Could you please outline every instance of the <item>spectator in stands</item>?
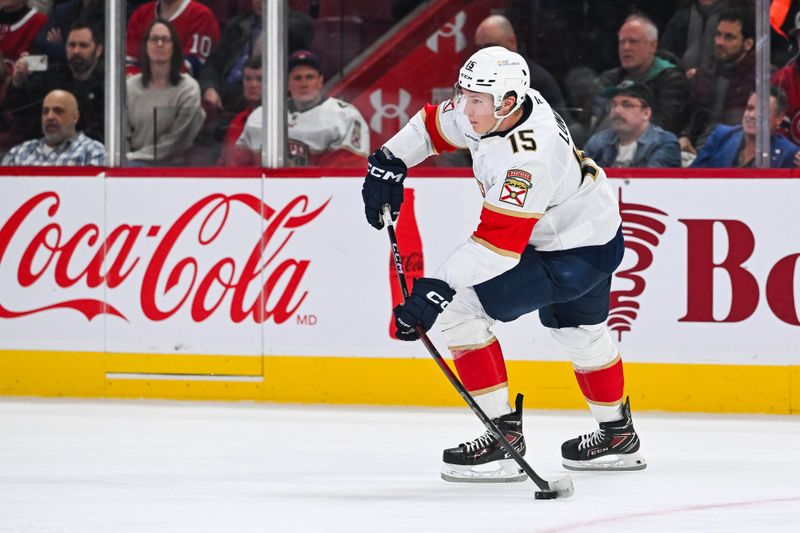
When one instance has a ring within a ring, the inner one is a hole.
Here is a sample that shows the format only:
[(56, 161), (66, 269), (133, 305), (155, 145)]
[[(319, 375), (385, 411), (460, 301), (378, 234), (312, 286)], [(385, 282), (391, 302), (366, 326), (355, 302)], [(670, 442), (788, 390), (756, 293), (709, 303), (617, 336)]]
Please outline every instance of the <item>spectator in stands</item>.
[[(663, 129), (677, 133), (682, 130), (684, 123), (686, 101), (688, 96), (688, 83), (685, 73), (670, 59), (657, 53), (658, 45), (658, 31), (654, 23), (642, 14), (633, 14), (626, 19), (619, 32), (619, 49), (620, 67), (608, 70), (600, 75), (598, 85), (604, 91), (618, 85), (625, 80), (638, 81), (648, 86), (654, 96), (652, 121)], [(593, 106), (592, 132), (607, 128), (606, 100), (602, 91)]]
[(221, 156), (217, 164), (224, 166), (244, 166), (255, 163), (252, 158), (250, 151), (236, 147), (236, 143), (244, 130), (247, 119), (252, 112), (261, 105), (262, 89), (262, 59), (260, 54), (249, 58), (244, 66), (242, 83), (243, 87), (243, 95), (247, 102), (247, 107), (233, 118), (227, 128), (225, 136)]
[(81, 132), (76, 131), (79, 115), (77, 100), (68, 91), (54, 90), (46, 96), (42, 105), (41, 121), (44, 138), (27, 141), (14, 147), (4, 158), (2, 162), (3, 166), (103, 166), (105, 162), (105, 147), (99, 142), (89, 138)]
[(157, 18), (169, 21), (174, 27), (183, 45), (183, 55), (186, 62), (184, 66), (192, 76), (197, 77), (210, 54), (212, 49), (219, 39), (220, 33), (218, 24), (209, 8), (196, 0), (159, 0), (155, 2), (147, 2), (136, 9), (129, 19), (127, 27), (126, 48), (127, 75), (138, 73), (141, 67), (138, 54), (143, 42), (145, 30), (152, 21)]
[(691, 118), (680, 140), (683, 152), (696, 153), (695, 146), (717, 124), (736, 125), (740, 123), (750, 94), (755, 90), (755, 60), (754, 45), (755, 39), (754, 16), (751, 12), (740, 10), (726, 10), (719, 15), (716, 37), (715, 58), (711, 66), (706, 68), (699, 68), (690, 81), (690, 96), (689, 103)]
[(0, 52), (0, 159), (14, 146), (25, 139), (20, 133), (18, 126), (18, 120), (7, 101), (7, 91), (11, 83), (10, 70), (6, 65), (4, 56)]
[[(288, 102), (288, 166), (304, 166), (308, 165), (336, 167), (363, 165), (370, 151), (369, 132), (367, 123), (355, 107), (339, 99), (324, 97), (322, 92), (324, 81), (320, 68), (319, 57), (308, 51), (297, 51), (289, 57), (288, 89), (291, 96)], [(259, 106), (248, 118), (244, 130), (236, 146), (251, 151), (251, 164), (260, 160), (262, 120), (262, 112)]]
[[(262, 0), (251, 0), (252, 9), (238, 15), (229, 20), (218, 45), (213, 50), (202, 70), (199, 77), (205, 107), (208, 112), (222, 111), (231, 115), (239, 112), (246, 107), (248, 103), (242, 92), (242, 82), (243, 66), (248, 57), (261, 54), (261, 28)], [(307, 14), (290, 9), (288, 17), (289, 53), (308, 48), (313, 38), (313, 22)]]
[[(517, 36), (510, 21), (503, 15), (490, 15), (479, 24), (475, 32), (474, 41), (478, 48), (483, 48), (491, 46), (502, 46), (514, 52), (518, 52)], [(547, 102), (565, 118), (569, 118), (565, 108), (564, 99), (558, 84), (549, 72), (537, 63), (526, 58), (530, 71), (530, 87), (540, 92)]]
[(252, 0), (203, 0), (203, 3), (209, 7), (213, 13), (215, 18), (221, 27), (225, 27), (230, 19), (242, 13), (248, 12), (251, 7)]
[[(800, 53), (798, 53), (782, 68), (776, 72), (771, 83), (778, 86), (786, 93), (788, 101), (786, 113), (787, 117), (782, 127), (795, 143), (800, 143)], [(794, 28), (789, 32), (789, 36), (794, 39), (799, 50), (800, 50), (800, 12), (798, 12), (794, 20)]]
[[(690, 167), (712, 168), (721, 167), (754, 167), (756, 148), (755, 141), (757, 125), (756, 104), (756, 95), (754, 91), (749, 97), (740, 125), (736, 126), (720, 125), (715, 128)], [(770, 90), (770, 112), (769, 116), (771, 164), (771, 168), (790, 168), (796, 165), (795, 161), (800, 148), (785, 137), (775, 133), (787, 105), (786, 96), (780, 88), (773, 86)]]
[(243, 97), (242, 85), (243, 67), (248, 58), (261, 53), (261, 25), (262, 0), (252, 0), (253, 11), (238, 15), (230, 20), (219, 43), (212, 52), (202, 70), (199, 77), (204, 103), (209, 111), (225, 111), (236, 114), (246, 107), (248, 102)]
[(678, 141), (675, 135), (651, 123), (652, 109), (654, 98), (649, 88), (642, 83), (626, 80), (609, 92), (609, 113), (611, 128), (599, 132), (592, 136), (584, 148), (584, 152), (602, 166), (615, 167), (681, 167), (681, 156)]
[(104, 14), (104, 0), (69, 0), (55, 6), (48, 19), (47, 23), (38, 34), (32, 47), (33, 53), (47, 55), (51, 63), (63, 62), (67, 60), (66, 54), (65, 39), (70, 29), (76, 23), (80, 22), (85, 24), (99, 32), (105, 25)]
[(0, 51), (5, 56), (5, 60), (11, 67), (23, 52), (29, 52), (36, 36), (47, 21), (47, 16), (33, 8), (27, 6), (26, 0), (0, 0)]
[(102, 38), (93, 27), (83, 22), (75, 22), (68, 33), (66, 52), (67, 64), (57, 63), (48, 66), (47, 71), (30, 73), (25, 62), (25, 53), (16, 63), (13, 76), (13, 86), (9, 92), (9, 104), (18, 109), (24, 118), (26, 110), (37, 109), (45, 95), (56, 89), (63, 89), (74, 95), (78, 102), (81, 119), (77, 127), (89, 137), (104, 142), (104, 84), (103, 47)]
[(183, 57), (180, 40), (175, 28), (166, 19), (155, 19), (147, 27), (141, 53), (142, 72), (127, 79), (128, 150), (127, 157), (129, 164), (144, 165), (156, 162), (160, 164), (182, 164), (185, 151), (191, 146), (203, 123), (205, 114), (201, 107), (199, 85), (190, 75), (181, 72)]
[(661, 40), (662, 48), (672, 53), (680, 59), (682, 68), (686, 71), (688, 79), (694, 75), (698, 67), (709, 68), (714, 57), (715, 47), (715, 40), (720, 13), (726, 9), (729, 4), (728, 0), (693, 0), (690, 6), (677, 10), (668, 22)]

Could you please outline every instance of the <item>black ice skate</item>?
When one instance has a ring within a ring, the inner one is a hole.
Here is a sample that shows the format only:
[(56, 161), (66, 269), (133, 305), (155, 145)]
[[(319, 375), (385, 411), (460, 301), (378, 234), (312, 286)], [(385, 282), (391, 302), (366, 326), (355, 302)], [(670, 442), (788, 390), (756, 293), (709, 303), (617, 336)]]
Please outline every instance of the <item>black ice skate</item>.
[(639, 452), (640, 442), (632, 423), (629, 398), (626, 398), (623, 408), (623, 418), (619, 421), (600, 423), (600, 428), (594, 432), (562, 443), (562, 463), (565, 468), (571, 470), (611, 470), (620, 471), (645, 469), (647, 465), (644, 459)]
[[(504, 450), (502, 446), (491, 432), (487, 430), (483, 435), (470, 442), (461, 444), (457, 447), (444, 450), (441, 476), (444, 480), (454, 482), (512, 482), (525, 481), (528, 477), (519, 466)], [(515, 403), (515, 412), (493, 419), (500, 430), (519, 453), (524, 456), (526, 451), (526, 447), (522, 429), (522, 394), (518, 394)]]

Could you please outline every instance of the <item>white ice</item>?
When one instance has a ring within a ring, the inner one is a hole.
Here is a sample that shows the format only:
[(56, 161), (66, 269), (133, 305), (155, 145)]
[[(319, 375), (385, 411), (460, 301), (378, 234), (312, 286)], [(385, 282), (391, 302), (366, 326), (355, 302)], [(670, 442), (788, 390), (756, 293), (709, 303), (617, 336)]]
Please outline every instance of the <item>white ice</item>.
[[(471, 412), (465, 409), (413, 409), (279, 405), (275, 404), (2, 399), (0, 403), (0, 532), (271, 532), (302, 533), (405, 532), (502, 533), (630, 531), (655, 532), (700, 531), (800, 531), (800, 416), (721, 416), (636, 413), (634, 404), (634, 421), (641, 436), (648, 468), (638, 473), (573, 473), (575, 495), (567, 500), (535, 501), (532, 482), (501, 485), (452, 484), (439, 479), (441, 449), (482, 434), (483, 428)], [(589, 412), (555, 412), (528, 410), (524, 419), (529, 461), (541, 476), (553, 478), (564, 474), (558, 458), (561, 440), (594, 429)]]

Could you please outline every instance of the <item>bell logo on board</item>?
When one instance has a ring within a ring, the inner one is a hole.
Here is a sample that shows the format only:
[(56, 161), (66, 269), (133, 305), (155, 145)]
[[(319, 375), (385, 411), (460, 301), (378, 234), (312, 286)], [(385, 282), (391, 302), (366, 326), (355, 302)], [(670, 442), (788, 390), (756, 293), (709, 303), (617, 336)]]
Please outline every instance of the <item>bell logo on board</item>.
[(464, 34), (463, 29), (467, 19), (465, 11), (460, 11), (455, 17), (453, 21), (445, 23), (440, 29), (429, 37), (426, 41), (426, 45), (433, 53), (439, 53), (439, 39), (455, 39), (455, 52), (459, 53), (467, 47), (467, 40)]
[(409, 121), (408, 108), (411, 102), (411, 93), (399, 88), (397, 100), (391, 103), (384, 103), (383, 93), (383, 89), (377, 89), (370, 94), (369, 99), (372, 106), (375, 110), (370, 119), (370, 129), (380, 134), (383, 132), (383, 123), (384, 119), (395, 119), (399, 120), (398, 130)]
[(622, 340), (622, 334), (631, 330), (632, 325), (638, 316), (640, 305), (638, 299), (645, 291), (646, 281), (642, 274), (652, 265), (654, 258), (654, 251), (666, 229), (666, 225), (659, 219), (668, 216), (665, 212), (656, 208), (641, 204), (627, 203), (622, 200), (622, 189), (619, 188), (619, 206), (622, 219), (622, 229), (625, 240), (626, 258), (635, 257), (634, 262), (625, 261), (615, 273), (613, 280), (613, 289), (610, 294), (610, 309), (607, 324), (610, 330), (617, 333), (618, 340)]

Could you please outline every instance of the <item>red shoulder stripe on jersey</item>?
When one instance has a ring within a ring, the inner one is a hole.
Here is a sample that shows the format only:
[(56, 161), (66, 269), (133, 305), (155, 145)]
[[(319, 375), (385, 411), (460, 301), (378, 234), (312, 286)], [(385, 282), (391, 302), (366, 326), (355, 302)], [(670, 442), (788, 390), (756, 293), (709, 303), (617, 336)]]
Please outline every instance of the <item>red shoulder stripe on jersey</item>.
[(444, 135), (441, 129), (438, 110), (438, 105), (426, 104), (423, 109), (423, 117), (427, 131), (432, 142), (434, 150), (438, 153), (450, 152), (459, 148), (449, 142)]
[(523, 213), (515, 212), (485, 203), (480, 215), (481, 221), (472, 238), (481, 244), (488, 243), (490, 248), (497, 253), (514, 257), (519, 257), (529, 240), (533, 229), (541, 214), (535, 213)]

